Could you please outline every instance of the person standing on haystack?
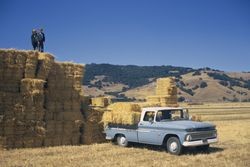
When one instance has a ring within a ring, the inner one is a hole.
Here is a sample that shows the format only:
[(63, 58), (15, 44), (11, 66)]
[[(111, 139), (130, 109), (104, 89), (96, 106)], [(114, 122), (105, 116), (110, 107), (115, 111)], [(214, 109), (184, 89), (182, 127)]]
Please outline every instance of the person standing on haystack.
[(34, 51), (35, 50), (39, 49), (38, 48), (38, 35), (36, 30), (34, 28), (32, 31), (31, 40)]
[(44, 45), (45, 39), (45, 35), (42, 28), (41, 27), (40, 32), (38, 32), (39, 46), (39, 50), (40, 52), (44, 52)]

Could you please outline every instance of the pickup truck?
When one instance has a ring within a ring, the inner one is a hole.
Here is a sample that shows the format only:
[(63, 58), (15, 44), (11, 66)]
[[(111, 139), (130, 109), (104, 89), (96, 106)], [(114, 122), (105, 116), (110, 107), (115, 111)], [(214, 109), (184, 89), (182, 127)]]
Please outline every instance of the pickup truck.
[(177, 155), (181, 154), (183, 148), (188, 147), (197, 147), (200, 149), (207, 150), (210, 144), (218, 142), (217, 135), (217, 131), (215, 125), (209, 123), (193, 121), (189, 119), (188, 110), (178, 107), (149, 107), (147, 108), (142, 108), (141, 116), (139, 123), (134, 125), (130, 125), (108, 124), (105, 128), (106, 139), (114, 141), (119, 145), (124, 147), (128, 146), (129, 142), (133, 142), (147, 144), (164, 146), (169, 153)]

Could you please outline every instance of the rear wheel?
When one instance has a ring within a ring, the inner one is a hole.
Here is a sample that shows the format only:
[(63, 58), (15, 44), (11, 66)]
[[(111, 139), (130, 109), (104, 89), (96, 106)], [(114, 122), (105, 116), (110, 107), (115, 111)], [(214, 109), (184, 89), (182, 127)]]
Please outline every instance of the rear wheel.
[(125, 136), (124, 135), (121, 135), (117, 136), (116, 140), (118, 145), (123, 147), (127, 147), (128, 146), (128, 142)]
[(180, 155), (182, 151), (182, 145), (180, 143), (179, 139), (176, 137), (170, 137), (167, 141), (167, 151), (172, 154), (176, 155)]

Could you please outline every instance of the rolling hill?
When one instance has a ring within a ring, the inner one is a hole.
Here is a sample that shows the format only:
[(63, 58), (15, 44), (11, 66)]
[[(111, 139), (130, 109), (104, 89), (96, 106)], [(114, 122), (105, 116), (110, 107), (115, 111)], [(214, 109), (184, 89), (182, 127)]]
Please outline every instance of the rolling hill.
[(204, 102), (243, 101), (250, 101), (250, 72), (226, 72), (209, 68), (204, 68), (196, 69), (184, 67), (164, 66), (142, 66), (128, 65), (126, 66), (122, 65), (100, 64), (87, 64), (83, 83), (86, 95), (95, 97), (98, 96), (109, 96), (119, 98), (126, 100), (145, 100), (146, 96), (150, 95), (154, 95), (155, 82), (157, 78), (164, 77), (175, 77), (178, 88), (178, 95), (179, 101), (200, 102)]

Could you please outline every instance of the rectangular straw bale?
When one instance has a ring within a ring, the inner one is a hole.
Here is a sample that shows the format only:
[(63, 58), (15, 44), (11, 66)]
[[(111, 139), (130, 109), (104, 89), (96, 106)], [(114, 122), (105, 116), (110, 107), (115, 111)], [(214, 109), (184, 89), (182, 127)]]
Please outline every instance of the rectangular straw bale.
[(83, 120), (83, 114), (82, 116), (81, 112), (62, 112), (63, 114), (63, 120), (69, 121), (78, 120)]
[(56, 121), (55, 128), (55, 134), (62, 134), (63, 132), (64, 125), (62, 124), (64, 124), (63, 121)]
[(69, 136), (63, 136), (61, 140), (61, 144), (64, 145), (71, 145), (71, 137)]
[(15, 64), (16, 55), (14, 50), (7, 50), (9, 51), (6, 50), (3, 56), (4, 56), (4, 64), (8, 66), (10, 66)]
[(56, 102), (50, 101), (51, 100), (47, 101), (46, 101), (45, 105), (46, 109), (50, 112), (55, 112), (56, 110)]
[(161, 105), (161, 104), (159, 101), (158, 103), (150, 102), (146, 101), (148, 102), (142, 102), (137, 104), (140, 105), (141, 108), (148, 107), (160, 107)]
[(103, 117), (102, 122), (104, 122), (104, 126), (105, 126), (109, 123), (121, 124), (126, 125), (131, 125), (139, 123), (140, 117), (140, 112), (127, 112), (126, 114), (121, 112), (105, 112)]
[(13, 144), (14, 144), (14, 148), (23, 148), (24, 147), (23, 143), (23, 139), (22, 138), (18, 138), (20, 139), (14, 141)]
[(71, 107), (72, 112), (80, 112), (81, 108), (81, 102), (78, 100), (74, 100), (76, 101), (72, 101), (72, 107), (71, 105), (72, 109)]
[(63, 112), (54, 112), (53, 115), (53, 120), (59, 121), (63, 120), (63, 115), (64, 117)]
[(20, 83), (18, 82), (5, 82), (7, 81), (3, 82), (2, 83), (0, 86), (0, 91), (6, 92), (19, 93), (20, 87)]
[(111, 110), (113, 112), (141, 112), (141, 108), (138, 104), (134, 103), (122, 102), (116, 102), (118, 103), (114, 103), (108, 106), (108, 110)]
[(42, 92), (43, 94), (43, 92), (45, 81), (40, 79), (33, 79), (25, 78), (27, 79), (22, 79), (21, 82), (21, 93), (30, 93), (30, 94), (34, 93), (38, 93)]
[(46, 111), (44, 117), (45, 121), (48, 120), (53, 120), (54, 118), (54, 113), (49, 111)]
[(32, 137), (28, 137), (24, 136), (23, 139), (23, 144), (24, 148), (32, 148), (34, 144), (34, 138)]
[(54, 63), (54, 57), (52, 55), (45, 53), (39, 53), (38, 57), (37, 72), (36, 70), (37, 76), (37, 78), (45, 80), (48, 78), (48, 75)]
[(16, 54), (16, 60), (15, 60), (17, 65), (23, 69), (23, 72), (25, 67), (27, 56), (28, 56), (27, 52), (19, 52), (17, 53)]
[(112, 112), (108, 111), (106, 112), (104, 112), (102, 119), (103, 124), (104, 122), (104, 127), (113, 121)]
[(36, 72), (38, 61), (38, 52), (29, 52), (29, 54), (27, 56), (25, 70), (25, 78), (35, 78), (36, 76)]
[(149, 103), (160, 103), (160, 96), (147, 96), (146, 102), (147, 101)]
[(43, 145), (43, 141), (44, 139), (40, 137), (36, 137), (35, 139), (34, 137), (33, 146), (31, 147), (42, 147)]
[(44, 116), (45, 116), (45, 112), (39, 112), (41, 113), (37, 112), (33, 112), (35, 113), (26, 113), (24, 118), (26, 119), (24, 120), (43, 120)]
[(49, 137), (47, 135), (43, 141), (43, 143), (45, 147), (54, 146), (53, 139), (54, 141), (54, 137)]
[(94, 98), (91, 98), (91, 104), (92, 106), (107, 107), (109, 105), (109, 101), (107, 97), (98, 97)]
[(80, 142), (80, 134), (74, 134), (76, 135), (72, 135), (71, 140), (71, 144), (74, 145), (78, 145)]
[(71, 111), (72, 107), (72, 102), (70, 101), (64, 101), (63, 104), (63, 110), (69, 112)]
[(161, 78), (157, 79), (156, 84), (156, 95), (173, 95), (177, 94), (177, 89), (174, 78), (173, 78), (167, 77), (169, 78)]

